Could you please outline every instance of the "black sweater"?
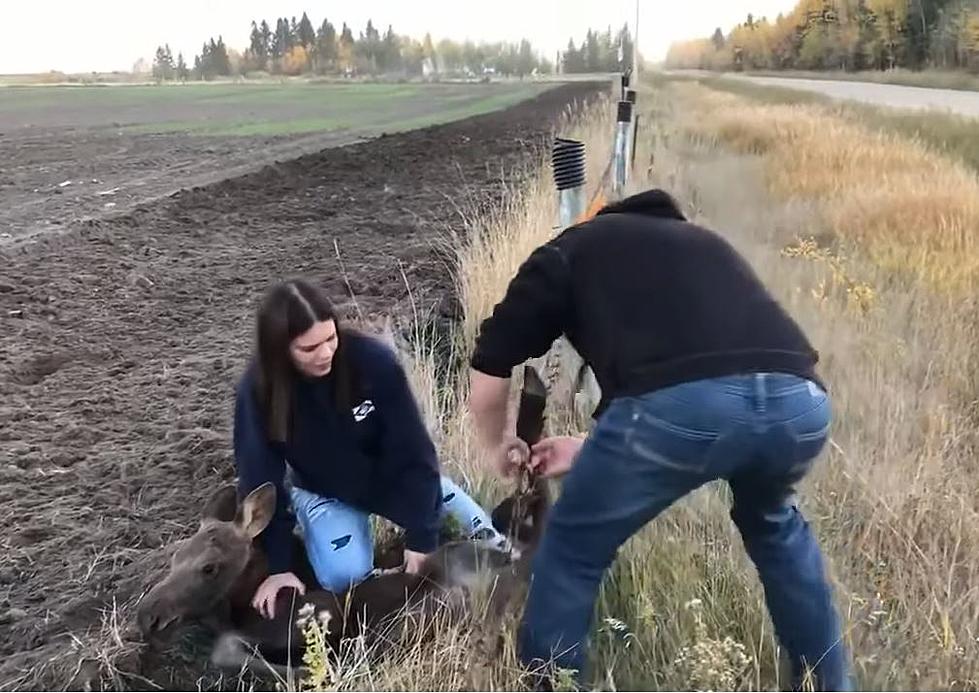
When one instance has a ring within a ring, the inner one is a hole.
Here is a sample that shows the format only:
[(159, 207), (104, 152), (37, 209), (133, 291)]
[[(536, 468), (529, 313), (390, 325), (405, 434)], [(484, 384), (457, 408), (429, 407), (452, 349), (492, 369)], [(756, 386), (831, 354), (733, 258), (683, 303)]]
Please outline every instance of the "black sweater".
[(387, 518), (405, 529), (407, 548), (426, 553), (437, 548), (441, 502), (439, 470), (436, 452), (404, 372), (393, 353), (375, 338), (344, 333), (346, 355), (352, 359), (365, 400), (354, 407), (354, 412), (339, 412), (335, 403), (333, 378), (300, 378), (297, 389), (290, 442), (282, 444), (269, 441), (264, 416), (255, 396), (255, 366), (248, 369), (238, 385), (234, 427), (234, 450), (239, 479), (239, 493), (243, 496), (266, 481), (275, 483), (277, 491), (276, 515), (261, 537), (272, 574), (290, 570), (293, 520), (288, 511), (289, 500), (283, 484), (288, 462), (294, 484), (322, 496), (336, 499)]
[(511, 282), (504, 297), (481, 327), (471, 364), (474, 369), (498, 377), (509, 377), (513, 367), (532, 357), (542, 356), (562, 332), (593, 370), (603, 395), (596, 416), (617, 396), (634, 396), (687, 381), (740, 373), (767, 371), (795, 374), (820, 383), (814, 370), (819, 357), (797, 324), (772, 297), (746, 261), (720, 235), (686, 221), (655, 191), (636, 195), (606, 209), (587, 222), (573, 226), (531, 253)]

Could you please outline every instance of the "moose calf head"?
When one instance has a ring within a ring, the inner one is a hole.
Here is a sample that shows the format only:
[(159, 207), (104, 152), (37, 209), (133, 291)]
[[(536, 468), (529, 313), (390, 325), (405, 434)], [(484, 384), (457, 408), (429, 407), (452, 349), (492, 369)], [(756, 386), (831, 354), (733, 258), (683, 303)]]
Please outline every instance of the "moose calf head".
[(163, 630), (172, 624), (184, 620), (209, 616), (232, 591), (252, 557), (252, 542), (267, 526), (274, 514), (276, 495), (274, 484), (266, 483), (254, 490), (237, 506), (235, 486), (227, 486), (216, 492), (207, 506), (199, 528), (193, 536), (178, 543), (167, 575), (148, 592), (139, 605), (137, 621), (144, 637)]

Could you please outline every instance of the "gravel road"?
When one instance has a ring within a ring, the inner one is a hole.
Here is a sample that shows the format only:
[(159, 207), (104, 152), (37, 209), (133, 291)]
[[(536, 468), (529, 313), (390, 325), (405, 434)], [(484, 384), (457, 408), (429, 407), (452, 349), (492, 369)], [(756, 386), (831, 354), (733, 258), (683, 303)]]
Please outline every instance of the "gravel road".
[(917, 109), (936, 109), (973, 117), (979, 117), (979, 92), (914, 87), (863, 82), (735, 75), (724, 76), (749, 81), (758, 84), (785, 87), (816, 92), (839, 100), (854, 100), (880, 106)]

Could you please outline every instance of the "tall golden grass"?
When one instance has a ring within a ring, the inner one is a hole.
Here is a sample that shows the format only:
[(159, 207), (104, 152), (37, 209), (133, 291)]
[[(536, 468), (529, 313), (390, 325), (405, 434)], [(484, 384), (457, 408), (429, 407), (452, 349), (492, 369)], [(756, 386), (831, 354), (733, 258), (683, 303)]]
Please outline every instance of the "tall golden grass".
[(819, 202), (831, 232), (858, 244), (887, 271), (972, 290), (979, 268), (979, 178), (972, 169), (902, 137), (867, 128), (814, 105), (758, 105), (736, 96), (685, 85), (681, 92), (692, 112), (684, 132), (692, 136), (716, 140), (740, 152), (764, 154), (769, 188), (780, 200), (795, 197)]
[[(842, 119), (819, 105), (784, 106), (757, 103), (688, 84), (661, 85), (658, 118), (670, 147), (660, 159), (659, 180), (670, 180), (681, 198), (696, 201), (698, 217), (732, 237), (777, 295), (809, 331), (823, 355), (823, 371), (833, 394), (835, 417), (832, 446), (817, 473), (804, 486), (806, 508), (834, 568), (860, 686), (867, 688), (920, 688), (953, 689), (975, 687), (979, 673), (976, 619), (979, 597), (974, 587), (979, 565), (975, 470), (977, 381), (974, 348), (977, 331), (975, 307), (979, 182), (971, 171), (914, 140), (893, 137)], [(745, 607), (710, 598), (721, 623)], [(742, 564), (739, 582), (747, 588), (751, 572)], [(869, 290), (854, 301), (857, 286)]]

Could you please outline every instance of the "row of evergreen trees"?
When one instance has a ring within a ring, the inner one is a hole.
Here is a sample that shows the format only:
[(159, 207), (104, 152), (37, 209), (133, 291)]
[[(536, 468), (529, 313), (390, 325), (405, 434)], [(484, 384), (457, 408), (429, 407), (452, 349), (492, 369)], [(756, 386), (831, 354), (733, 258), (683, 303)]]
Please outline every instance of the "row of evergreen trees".
[(216, 42), (213, 38), (204, 44), (201, 53), (195, 57), (193, 69), (188, 68), (182, 53), (178, 53), (177, 59), (174, 60), (169, 43), (157, 48), (152, 69), (153, 77), (159, 81), (168, 81), (175, 80), (186, 81), (190, 79), (206, 79), (221, 75), (233, 75), (234, 63), (230, 54), (221, 37)]
[(567, 49), (562, 55), (562, 61), (565, 73), (619, 72), (632, 63), (633, 42), (628, 25), (624, 25), (614, 36), (610, 27), (604, 32), (589, 30), (580, 47), (576, 48), (573, 39), (569, 41)]
[(900, 67), (911, 69), (933, 68), (979, 72), (979, 0), (800, 0), (792, 11), (771, 22), (764, 18), (758, 20), (751, 15), (727, 34), (718, 28), (712, 37), (674, 44), (668, 54), (667, 65), (674, 68), (731, 69), (886, 70)]
[[(159, 80), (205, 79), (254, 72), (289, 75), (310, 74), (399, 74), (409, 76), (428, 74), (456, 74), (481, 75), (491, 71), (501, 75), (522, 77), (536, 73), (546, 74), (555, 71), (555, 63), (540, 55), (526, 38), (516, 43), (502, 42), (491, 43), (457, 42), (445, 38), (436, 44), (428, 34), (421, 41), (396, 34), (391, 26), (382, 34), (369, 19), (365, 29), (356, 36), (345, 22), (338, 28), (326, 18), (315, 29), (306, 12), (300, 19), (277, 18), (274, 30), (268, 21), (252, 22), (248, 47), (241, 53), (228, 48), (221, 37), (206, 42), (189, 69), (180, 53), (175, 61), (168, 44), (157, 49), (153, 67), (154, 77)], [(568, 73), (616, 71), (631, 63), (633, 42), (627, 25), (613, 35), (611, 28), (604, 32), (589, 30), (579, 49), (571, 39), (566, 51), (557, 56), (558, 68)]]

